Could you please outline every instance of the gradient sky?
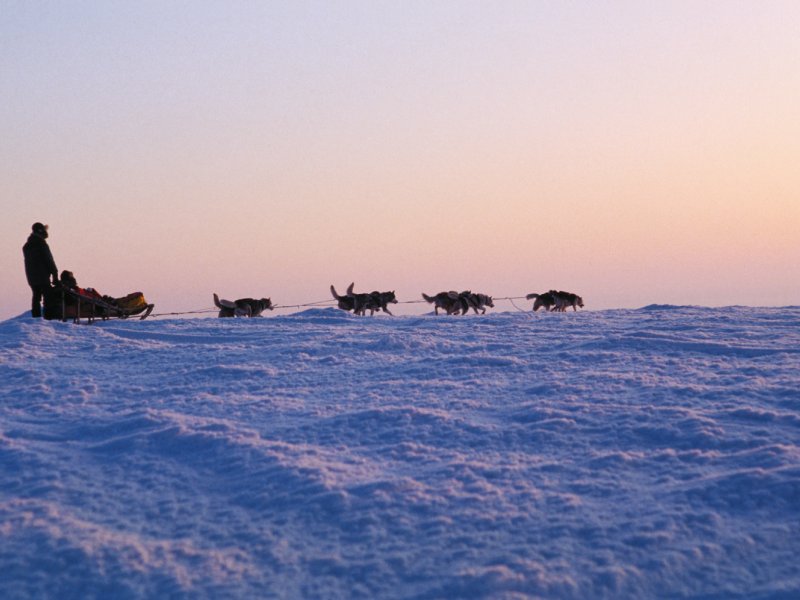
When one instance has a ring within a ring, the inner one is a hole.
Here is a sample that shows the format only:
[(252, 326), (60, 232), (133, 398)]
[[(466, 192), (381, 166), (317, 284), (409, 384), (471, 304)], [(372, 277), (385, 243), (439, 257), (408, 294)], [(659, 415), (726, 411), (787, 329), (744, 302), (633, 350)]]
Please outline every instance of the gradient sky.
[[(72, 270), (81, 284), (115, 296), (142, 290), (159, 312), (208, 308), (214, 290), (224, 297), (269, 296), (279, 305), (326, 300), (331, 282), (343, 289), (353, 280), (358, 290), (395, 289), (402, 301), (447, 289), (468, 289), (505, 297), (558, 288), (582, 293), (588, 308), (636, 307), (652, 303), (772, 306), (800, 302), (800, 2), (572, 2), (366, 1), (318, 2), (0, 1), (0, 319), (15, 316), (30, 308), (20, 249), (36, 220), (50, 224), (50, 245), (59, 268)], [(428, 306), (407, 305), (408, 312), (424, 312)]]

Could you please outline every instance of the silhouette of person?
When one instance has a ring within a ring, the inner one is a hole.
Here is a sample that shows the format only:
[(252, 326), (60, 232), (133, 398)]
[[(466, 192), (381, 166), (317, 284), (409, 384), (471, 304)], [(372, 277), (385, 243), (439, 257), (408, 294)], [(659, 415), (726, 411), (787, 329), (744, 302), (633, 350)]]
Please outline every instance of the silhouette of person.
[(58, 280), (58, 271), (51, 252), (46, 240), (48, 236), (48, 226), (38, 222), (32, 225), (32, 232), (23, 247), (23, 251), (26, 275), (28, 283), (32, 291), (32, 303), (31, 316), (37, 318), (42, 316), (41, 304), (43, 297), (51, 288), (51, 278), (54, 285)]

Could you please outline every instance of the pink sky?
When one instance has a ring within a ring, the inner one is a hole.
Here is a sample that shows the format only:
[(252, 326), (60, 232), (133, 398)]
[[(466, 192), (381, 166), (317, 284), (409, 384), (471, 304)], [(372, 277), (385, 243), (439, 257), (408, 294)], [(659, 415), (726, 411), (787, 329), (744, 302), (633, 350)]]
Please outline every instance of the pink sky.
[[(636, 307), (652, 303), (783, 305), (800, 303), (800, 119), (800, 6), (795, 2), (711, 2), (567, 4), (561, 2), (443, 2), (130, 3), (15, 3), (4, 6), (0, 60), (0, 201), (4, 217), (0, 223), (0, 319), (15, 316), (30, 308), (20, 251), (34, 221), (48, 222), (57, 266), (74, 271), (79, 282), (115, 296), (141, 289), (160, 311), (207, 309), (214, 291), (225, 297), (270, 295), (280, 305), (327, 299), (329, 286), (396, 290), (402, 301), (447, 289), (470, 289), (504, 297), (561, 287), (583, 294), (588, 308)], [(428, 309), (410, 304), (409, 313)]]

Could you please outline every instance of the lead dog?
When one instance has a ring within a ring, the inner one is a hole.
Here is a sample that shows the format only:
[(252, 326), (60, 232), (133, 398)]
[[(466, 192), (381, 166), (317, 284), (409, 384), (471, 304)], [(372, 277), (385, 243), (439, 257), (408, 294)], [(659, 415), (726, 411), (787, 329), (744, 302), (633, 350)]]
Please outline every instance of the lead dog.
[(273, 306), (270, 298), (252, 299), (254, 298), (243, 298), (232, 301), (221, 299), (214, 292), (213, 297), (215, 306), (220, 309), (218, 315), (220, 318), (231, 317), (253, 317), (260, 316), (266, 310), (273, 310)]
[(574, 312), (579, 307), (583, 308), (584, 304), (581, 297), (573, 293), (561, 291), (554, 291), (555, 303), (554, 311), (565, 312), (569, 306), (573, 306)]

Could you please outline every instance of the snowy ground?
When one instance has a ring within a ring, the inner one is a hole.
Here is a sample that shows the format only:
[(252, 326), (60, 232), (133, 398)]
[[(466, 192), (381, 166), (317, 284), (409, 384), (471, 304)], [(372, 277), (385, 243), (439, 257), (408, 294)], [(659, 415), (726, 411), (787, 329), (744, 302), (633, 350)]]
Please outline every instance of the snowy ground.
[(36, 322), (23, 316), (0, 323), (0, 598), (258, 597), (277, 598), (798, 598), (800, 588), (800, 308), (664, 308), (554, 314), (495, 313), (481, 317), (352, 317), (333, 308), (252, 320), (111, 321), (92, 326)]

